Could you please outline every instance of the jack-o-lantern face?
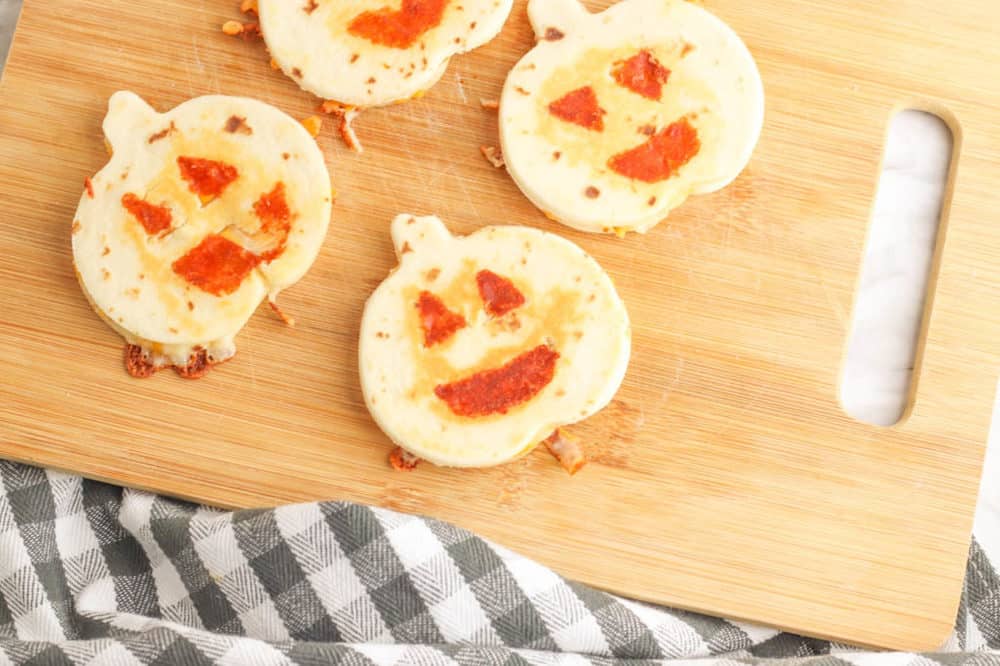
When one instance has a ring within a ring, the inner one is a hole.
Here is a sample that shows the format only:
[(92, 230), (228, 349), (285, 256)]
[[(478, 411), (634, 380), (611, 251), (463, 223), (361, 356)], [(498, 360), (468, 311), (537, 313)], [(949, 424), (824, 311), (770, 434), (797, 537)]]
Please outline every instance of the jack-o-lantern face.
[(234, 353), (233, 338), (265, 297), (271, 297), (301, 278), (314, 260), (325, 235), (332, 207), (329, 175), (318, 146), (301, 124), (270, 106), (247, 99), (216, 96), (193, 99), (165, 114), (158, 114), (134, 94), (121, 92), (112, 96), (104, 127), (113, 155), (109, 162), (89, 183), (72, 226), (73, 253), (79, 279), (94, 308), (129, 342), (145, 349), (146, 366), (186, 365), (194, 352), (205, 356), (204, 361), (223, 361)]
[(530, 451), (557, 428), (587, 418), (607, 405), (623, 380), (630, 353), (630, 330), (626, 310), (606, 272), (577, 246), (557, 236), (527, 227), (488, 227), (466, 237), (453, 238), (438, 218), (402, 215), (393, 222), (392, 233), (400, 265), (370, 297), (364, 313), (360, 341), (361, 380), (366, 402), (376, 421), (393, 442), (419, 457), (444, 466), (480, 467), (501, 464)]
[(513, 0), (293, 0), (259, 0), (260, 26), (270, 53), (282, 70), (302, 87), (322, 98), (358, 107), (380, 106), (412, 97), (430, 88), (440, 79), (453, 55), (469, 51), (489, 41), (499, 32), (511, 10)]
[(529, 16), (540, 41), (510, 72), (501, 99), (500, 124), (503, 153), (511, 176), (532, 202), (556, 220), (586, 231), (646, 231), (692, 194), (715, 191), (731, 182), (747, 164), (760, 133), (763, 120), (763, 87), (753, 58), (735, 33), (706, 10), (686, 0), (623, 0), (600, 14), (589, 14), (577, 0), (529, 0)]

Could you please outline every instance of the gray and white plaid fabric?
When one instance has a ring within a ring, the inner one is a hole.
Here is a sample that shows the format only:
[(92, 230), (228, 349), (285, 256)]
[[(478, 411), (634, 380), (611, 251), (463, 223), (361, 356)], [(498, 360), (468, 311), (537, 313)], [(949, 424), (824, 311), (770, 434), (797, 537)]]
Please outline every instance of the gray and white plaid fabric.
[(1000, 578), (982, 544), (972, 543), (965, 592), (955, 634), (945, 651), (932, 655), (872, 653), (743, 624), (635, 603), (563, 579), (542, 566), (446, 523), (345, 503), (325, 503), (229, 513), (3, 461), (0, 476), (0, 664), (249, 664), (603, 664), (617, 661), (716, 664), (917, 665), (1000, 664), (1000, 618)]

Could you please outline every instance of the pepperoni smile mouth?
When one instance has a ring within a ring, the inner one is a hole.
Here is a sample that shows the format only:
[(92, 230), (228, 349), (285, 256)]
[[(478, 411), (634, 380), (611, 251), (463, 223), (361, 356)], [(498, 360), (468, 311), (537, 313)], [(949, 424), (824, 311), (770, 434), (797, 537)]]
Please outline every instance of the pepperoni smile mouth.
[(520, 355), (499, 368), (482, 371), (456, 382), (438, 385), (434, 390), (436, 396), (447, 403), (452, 412), (459, 416), (476, 417), (507, 413), (509, 409), (528, 401), (534, 397), (552, 381), (560, 354), (546, 345), (542, 345)]

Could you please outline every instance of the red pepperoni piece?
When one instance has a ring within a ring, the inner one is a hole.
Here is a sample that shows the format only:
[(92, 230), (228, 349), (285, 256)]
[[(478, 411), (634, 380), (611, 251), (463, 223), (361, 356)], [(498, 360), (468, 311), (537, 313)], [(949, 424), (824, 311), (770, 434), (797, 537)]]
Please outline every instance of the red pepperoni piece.
[(466, 321), (462, 315), (450, 311), (440, 298), (429, 292), (423, 291), (420, 295), (417, 305), (420, 315), (420, 323), (424, 333), (425, 347), (431, 347), (447, 340), (457, 331), (466, 326)]
[(202, 242), (172, 264), (173, 271), (191, 284), (208, 293), (218, 296), (227, 295), (237, 290), (248, 275), (262, 261), (259, 257), (237, 244), (221, 236), (213, 234), (205, 237)]
[(394, 470), (402, 472), (408, 472), (414, 470), (420, 462), (420, 458), (397, 446), (391, 453), (389, 458), (390, 464)]
[(626, 60), (619, 63), (612, 73), (614, 78), (618, 84), (642, 96), (652, 100), (661, 100), (663, 87), (667, 82), (671, 72), (657, 61), (649, 51), (643, 50)]
[(449, 0), (403, 0), (399, 11), (386, 6), (377, 10), (364, 12), (354, 18), (348, 26), (348, 31), (352, 34), (366, 39), (376, 44), (401, 49), (409, 48), (425, 33), (440, 24)]
[(285, 186), (283, 182), (278, 182), (270, 192), (262, 195), (254, 205), (255, 214), (262, 221), (264, 229), (269, 230), (276, 228), (288, 227), (291, 218), (291, 214), (285, 194)]
[(121, 201), (123, 206), (143, 227), (148, 234), (156, 235), (170, 228), (172, 224), (172, 213), (169, 207), (151, 204), (132, 193), (128, 193), (123, 196)]
[(671, 124), (637, 147), (614, 156), (608, 162), (609, 167), (617, 173), (626, 177), (649, 183), (655, 183), (668, 179), (680, 168), (697, 155), (701, 147), (697, 130), (685, 118)]
[(599, 105), (595, 91), (592, 87), (587, 86), (568, 93), (548, 106), (550, 113), (560, 119), (583, 127), (587, 129), (600, 132), (604, 130), (603, 115), (607, 114)]
[(458, 416), (471, 417), (487, 416), (495, 414), (505, 414), (512, 408), (533, 398), (552, 381), (559, 354), (544, 344), (522, 354), (501, 367), (483, 371), (456, 382), (439, 385), (435, 388), (435, 395), (446, 403), (452, 412)]
[(260, 255), (261, 262), (269, 262), (280, 256), (284, 252), (287, 238), (291, 230), (291, 212), (287, 202), (284, 183), (279, 181), (270, 192), (262, 195), (254, 205), (255, 214), (261, 221), (261, 232), (266, 236), (274, 237), (274, 247)]
[(211, 197), (218, 196), (233, 182), (237, 179), (239, 174), (236, 168), (223, 162), (201, 158), (180, 156), (176, 159), (183, 179), (188, 182), (190, 191), (198, 195)]
[(509, 279), (498, 275), (488, 270), (481, 270), (476, 277), (477, 283), (480, 295), (484, 303), (487, 313), (497, 317), (502, 316), (524, 304), (526, 299)]

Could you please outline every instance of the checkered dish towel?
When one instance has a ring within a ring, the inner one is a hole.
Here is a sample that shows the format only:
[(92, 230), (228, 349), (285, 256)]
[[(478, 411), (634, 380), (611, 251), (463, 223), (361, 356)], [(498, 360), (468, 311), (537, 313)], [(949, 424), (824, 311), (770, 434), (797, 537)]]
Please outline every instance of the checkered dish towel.
[(876, 654), (733, 622), (630, 602), (566, 580), (544, 567), (443, 522), (345, 503), (324, 503), (229, 513), (12, 463), (0, 461), (0, 664), (378, 664), (603, 664), (625, 659), (724, 665), (750, 663), (912, 665), (1000, 664), (1000, 653), (987, 651), (1000, 645), (1000, 581), (981, 542), (972, 543), (966, 588), (954, 637), (937, 655)]

